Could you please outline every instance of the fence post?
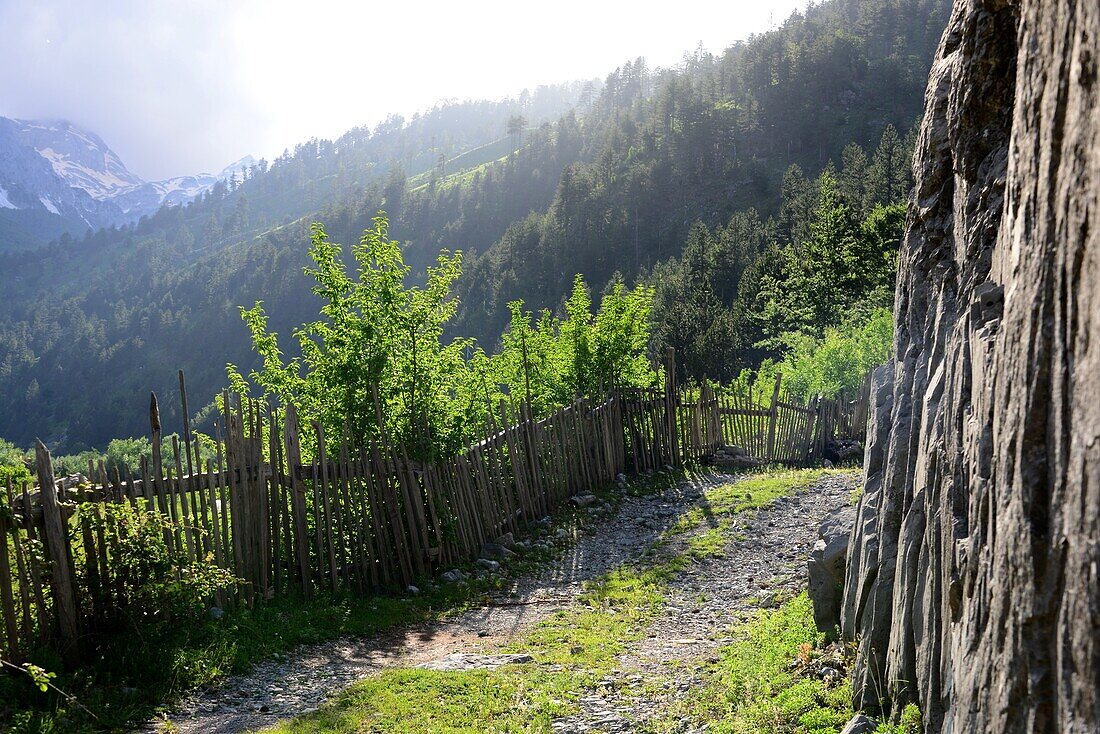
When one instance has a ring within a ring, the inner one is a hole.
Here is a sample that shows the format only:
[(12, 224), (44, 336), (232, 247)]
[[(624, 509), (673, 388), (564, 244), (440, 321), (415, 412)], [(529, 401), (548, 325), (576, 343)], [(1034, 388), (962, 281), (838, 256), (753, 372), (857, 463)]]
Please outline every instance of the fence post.
[(675, 349), (670, 347), (666, 349), (664, 362), (665, 374), (666, 432), (671, 455), (669, 458), (674, 466), (682, 465), (680, 447), (678, 438), (677, 417), (678, 389), (676, 378)]
[(777, 372), (771, 401), (768, 432), (767, 439), (767, 458), (769, 461), (775, 459), (775, 448), (776, 432), (778, 416), (778, 404), (782, 377), (782, 373)]
[(304, 483), (298, 472), (301, 462), (301, 453), (297, 415), (293, 403), (287, 403), (284, 413), (284, 434), (286, 449), (288, 475), (291, 483), (291, 504), (294, 532), (294, 542), (299, 574), (304, 595), (308, 598), (312, 595), (312, 579), (309, 556), (309, 543)]
[(63, 660), (68, 667), (73, 667), (79, 662), (78, 629), (74, 581), (70, 564), (70, 551), (67, 534), (59, 503), (50, 453), (40, 440), (36, 440), (36, 458), (40, 487), (40, 500), (43, 512), (44, 530), (47, 551), (50, 558), (56, 609), (63, 648), (62, 652)]

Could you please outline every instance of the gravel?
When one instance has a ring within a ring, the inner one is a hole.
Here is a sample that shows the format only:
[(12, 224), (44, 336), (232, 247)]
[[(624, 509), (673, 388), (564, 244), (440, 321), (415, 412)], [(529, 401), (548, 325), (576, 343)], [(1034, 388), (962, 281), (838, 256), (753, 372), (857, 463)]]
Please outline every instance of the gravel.
[[(713, 660), (720, 646), (730, 643), (729, 629), (760, 607), (774, 606), (774, 599), (785, 599), (806, 588), (806, 561), (816, 540), (817, 527), (826, 514), (850, 501), (850, 492), (858, 480), (853, 476), (829, 475), (795, 495), (779, 499), (767, 508), (741, 513), (727, 535), (723, 553), (697, 561), (669, 583), (666, 605), (645, 636), (621, 655), (616, 671), (580, 700), (581, 712), (553, 723), (554, 732), (562, 734), (601, 732), (608, 734), (646, 730), (646, 723), (667, 712), (671, 703), (702, 683), (706, 661)], [(641, 683), (668, 677), (672, 665), (678, 672), (670, 684), (643, 689)], [(692, 734), (702, 731), (681, 720), (670, 731)]]

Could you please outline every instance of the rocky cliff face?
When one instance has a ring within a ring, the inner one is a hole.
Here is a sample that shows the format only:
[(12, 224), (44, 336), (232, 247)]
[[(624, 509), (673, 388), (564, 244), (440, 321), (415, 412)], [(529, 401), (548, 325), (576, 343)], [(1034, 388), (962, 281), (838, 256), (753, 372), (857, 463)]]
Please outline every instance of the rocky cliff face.
[(856, 677), (857, 705), (896, 710), (917, 701), (931, 732), (1100, 732), (1100, 220), (1100, 5), (1094, 0), (957, 0), (930, 76), (923, 125), (914, 160), (917, 182), (901, 264), (897, 300), (896, 363), (876, 375), (876, 408), (866, 462), (868, 476), (849, 550), (842, 629), (860, 645)]

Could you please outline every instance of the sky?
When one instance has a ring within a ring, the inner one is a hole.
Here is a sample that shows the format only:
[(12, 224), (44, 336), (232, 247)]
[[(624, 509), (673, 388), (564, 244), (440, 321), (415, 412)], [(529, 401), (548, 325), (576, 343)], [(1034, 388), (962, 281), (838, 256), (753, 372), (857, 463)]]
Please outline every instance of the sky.
[(665, 0), (661, 2), (570, 0), (543, 2), (431, 2), (419, 1), (363, 2), (256, 0), (0, 0), (0, 117), (67, 119), (100, 135), (134, 173), (148, 180), (217, 170), (246, 154), (270, 158), (312, 137), (335, 138), (352, 127), (377, 124), (393, 112), (408, 117), (446, 99), (503, 98), (542, 84), (603, 77), (625, 61), (643, 55), (651, 66), (672, 66), (699, 44), (717, 53), (736, 41), (778, 25), (807, 0)]

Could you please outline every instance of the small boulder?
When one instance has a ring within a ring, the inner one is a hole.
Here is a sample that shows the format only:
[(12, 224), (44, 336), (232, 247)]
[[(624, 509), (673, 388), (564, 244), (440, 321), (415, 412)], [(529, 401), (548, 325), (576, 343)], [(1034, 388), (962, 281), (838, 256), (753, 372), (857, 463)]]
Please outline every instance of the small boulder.
[(722, 445), (712, 455), (705, 458), (710, 464), (724, 468), (754, 468), (762, 465), (764, 461), (750, 456), (744, 448), (733, 445)]
[(488, 571), (493, 572), (499, 571), (500, 565), (498, 561), (486, 559), (487, 558), (477, 558), (477, 564)]
[(877, 730), (878, 724), (873, 720), (862, 714), (857, 714), (852, 718), (848, 722), (840, 734), (871, 734)]
[(408, 594), (412, 595), (416, 595), (420, 594), (420, 589), (413, 585), (409, 585), (406, 590)]
[(457, 583), (465, 580), (465, 575), (460, 569), (452, 569), (443, 573), (440, 578), (445, 582), (452, 583)]
[(818, 539), (808, 561), (809, 595), (813, 604), (815, 623), (821, 632), (831, 632), (839, 625), (846, 557), (851, 530), (855, 520), (855, 507), (844, 506), (830, 513), (822, 522), (818, 532)]
[(576, 495), (571, 498), (572, 502), (578, 507), (586, 507), (597, 501), (597, 497), (592, 494), (585, 494), (583, 495)]
[(486, 542), (482, 548), (479, 557), (485, 559), (501, 561), (515, 556), (515, 553), (499, 543), (493, 542)]

